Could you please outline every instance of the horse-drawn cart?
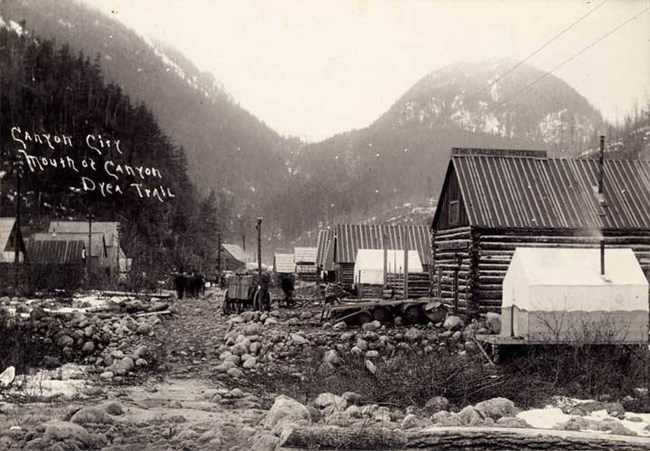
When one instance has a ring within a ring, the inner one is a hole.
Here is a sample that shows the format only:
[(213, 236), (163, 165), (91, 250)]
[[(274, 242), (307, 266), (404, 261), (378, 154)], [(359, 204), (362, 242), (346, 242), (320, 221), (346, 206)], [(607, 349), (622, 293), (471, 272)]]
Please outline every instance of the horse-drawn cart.
[(241, 275), (243, 274), (235, 274), (229, 279), (228, 286), (224, 293), (223, 308), (224, 314), (238, 313), (248, 307), (253, 305), (254, 298), (257, 288), (257, 281), (255, 276), (251, 274)]

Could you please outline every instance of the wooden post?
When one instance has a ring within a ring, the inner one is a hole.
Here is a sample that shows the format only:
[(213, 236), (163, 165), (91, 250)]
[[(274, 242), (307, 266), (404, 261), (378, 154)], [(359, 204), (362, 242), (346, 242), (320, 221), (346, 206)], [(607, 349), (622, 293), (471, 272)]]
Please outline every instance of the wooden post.
[(262, 217), (258, 217), (257, 220), (257, 227), (258, 261), (258, 276), (261, 283), (262, 269), (262, 265), (261, 258), (262, 260), (261, 238), (261, 229)]
[(408, 253), (409, 249), (408, 236), (408, 229), (405, 229), (404, 234), (404, 281), (403, 288), (404, 300), (408, 299)]
[(16, 206), (16, 212), (15, 231), (16, 231), (14, 239), (14, 257), (16, 276), (16, 280), (18, 277), (18, 264), (20, 260), (20, 239), (19, 241), (20, 231), (21, 199), (21, 181), (22, 177), (20, 165), (17, 169), (17, 176), (16, 185), (17, 189)]
[(89, 226), (88, 239), (88, 250), (86, 254), (86, 264), (87, 282), (89, 282), (90, 276), (91, 255), (92, 233), (92, 222), (94, 218), (92, 214), (88, 212), (87, 217)]
[(217, 246), (218, 244), (217, 253), (217, 279), (216, 281), (219, 287), (222, 285), (220, 284), (221, 278), (221, 234), (219, 231), (217, 234)]
[(388, 251), (385, 237), (385, 233), (382, 237), (383, 259), (383, 283), (385, 287), (388, 283), (387, 279), (388, 267), (387, 269), (388, 261)]

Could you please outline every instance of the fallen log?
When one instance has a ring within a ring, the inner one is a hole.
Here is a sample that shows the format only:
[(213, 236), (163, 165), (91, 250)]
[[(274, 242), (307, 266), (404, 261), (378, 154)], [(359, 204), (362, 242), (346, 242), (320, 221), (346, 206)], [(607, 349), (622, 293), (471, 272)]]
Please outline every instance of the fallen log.
[(505, 449), (530, 450), (579, 450), (586, 449), (598, 451), (612, 450), (617, 451), (638, 451), (650, 449), (650, 439), (643, 437), (632, 437), (586, 432), (552, 430), (476, 427), (433, 427), (416, 431), (391, 430), (377, 427), (357, 428), (345, 428), (329, 426), (299, 427), (292, 430), (281, 445), (283, 449), (394, 449), (398, 450), (413, 449), (457, 450), (462, 449), (484, 450)]

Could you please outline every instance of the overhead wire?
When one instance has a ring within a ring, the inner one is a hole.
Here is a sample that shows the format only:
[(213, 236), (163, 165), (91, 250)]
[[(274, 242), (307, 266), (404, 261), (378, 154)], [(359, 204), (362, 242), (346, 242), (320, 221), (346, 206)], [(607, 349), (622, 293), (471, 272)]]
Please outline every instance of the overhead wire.
[(541, 80), (554, 72), (580, 55), (619, 30), (631, 22), (647, 12), (650, 11), (650, 6), (649, 6), (606, 33), (577, 52), (537, 78), (525, 86), (521, 89), (497, 104), (495, 108), (503, 105), (511, 100)]
[(474, 97), (478, 96), (489, 89), (509, 74), (536, 55), (567, 32), (592, 14), (604, 5), (609, 0), (603, 0), (602, 2), (585, 14), (555, 35), (527, 56), (505, 72), (499, 76), (492, 82), (471, 97)]

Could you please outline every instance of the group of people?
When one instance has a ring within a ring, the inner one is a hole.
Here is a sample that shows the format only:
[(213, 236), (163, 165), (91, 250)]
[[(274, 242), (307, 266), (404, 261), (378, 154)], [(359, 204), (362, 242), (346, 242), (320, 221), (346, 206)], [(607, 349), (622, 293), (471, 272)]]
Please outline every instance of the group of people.
[(189, 274), (182, 272), (184, 273), (174, 273), (174, 285), (178, 299), (189, 298), (197, 298), (205, 294), (205, 278), (202, 274), (193, 272)]

